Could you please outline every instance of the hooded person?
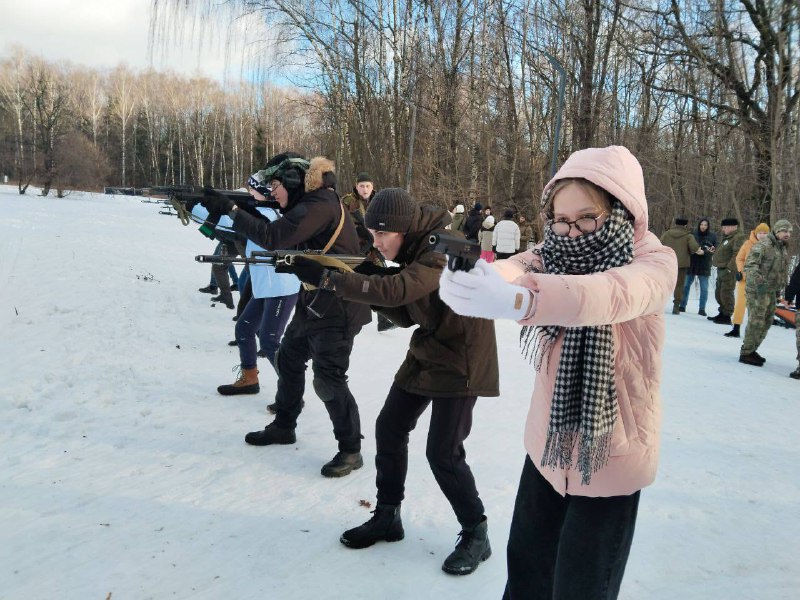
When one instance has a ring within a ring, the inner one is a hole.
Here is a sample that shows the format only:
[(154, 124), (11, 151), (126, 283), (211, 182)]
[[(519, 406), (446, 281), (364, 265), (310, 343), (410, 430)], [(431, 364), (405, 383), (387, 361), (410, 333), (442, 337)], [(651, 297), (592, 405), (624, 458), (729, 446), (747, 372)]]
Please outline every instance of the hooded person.
[(463, 231), (466, 216), (465, 213), (465, 208), (463, 204), (457, 204), (454, 209), (452, 217), (452, 221), (450, 229), (454, 231)]
[(683, 294), (683, 299), (679, 308), (680, 312), (685, 312), (692, 285), (697, 278), (700, 288), (698, 315), (707, 316), (706, 309), (708, 294), (708, 281), (711, 274), (711, 263), (713, 254), (716, 248), (717, 236), (710, 228), (710, 220), (706, 217), (702, 217), (698, 222), (693, 233), (695, 239), (703, 252), (691, 254), (690, 265), (685, 278)]
[(499, 395), (499, 371), (493, 321), (460, 317), (439, 299), (438, 288), (446, 257), (433, 251), (429, 241), (431, 234), (442, 232), (451, 220), (445, 209), (419, 205), (407, 191), (397, 188), (380, 190), (367, 209), (366, 223), (374, 238), (376, 247), (387, 260), (397, 262), (399, 267), (383, 268), (368, 261), (357, 267), (353, 273), (331, 272), (310, 261), (296, 261), (295, 273), (301, 280), (312, 284), (328, 280), (338, 298), (374, 308), (401, 327), (415, 327), (410, 339), (408, 352), (397, 372), (375, 425), (377, 505), (373, 517), (364, 524), (344, 532), (339, 540), (348, 548), (365, 548), (379, 541), (398, 541), (405, 537), (399, 507), (404, 499), (409, 435), (428, 406), (432, 407), (427, 439), (426, 456), (437, 483), (451, 505), (461, 528), (460, 541), (441, 566), (447, 573), (459, 575), (471, 573), (491, 554), (486, 519), (463, 444), (471, 430), (473, 409), (478, 396), (491, 397)]
[(457, 313), (473, 317), (514, 319), (522, 325), (522, 350), (531, 361), (536, 378), (524, 435), (526, 453), (507, 548), (508, 577), (504, 599), (528, 598), (534, 589), (541, 598), (617, 598), (631, 545), (641, 490), (654, 481), (658, 459), (661, 416), (660, 385), (665, 326), (663, 308), (674, 287), (677, 273), (676, 254), (648, 230), (648, 211), (641, 165), (625, 147), (588, 148), (572, 154), (542, 192), (542, 212), (547, 217), (544, 242), (533, 249), (490, 265), (479, 260), (471, 271), (443, 272), (439, 296)]
[(749, 237), (742, 245), (736, 256), (736, 288), (734, 310), (732, 316), (732, 330), (724, 334), (725, 337), (740, 337), (740, 327), (744, 320), (746, 301), (744, 274), (744, 265), (749, 254), (753, 246), (769, 234), (770, 228), (766, 223), (760, 223), (756, 228), (752, 230)]
[(753, 245), (744, 264), (745, 293), (748, 317), (739, 358), (739, 362), (758, 367), (762, 366), (766, 360), (757, 351), (767, 334), (774, 320), (776, 295), (785, 287), (788, 275), (789, 261), (787, 247), (793, 228), (792, 224), (785, 218), (775, 222), (770, 233)]
[(469, 212), (463, 226), (462, 230), (466, 238), (471, 241), (478, 242), (478, 235), (480, 231), (482, 223), (485, 217), (482, 214), (483, 207), (481, 203), (475, 203), (473, 207)]
[[(262, 430), (248, 433), (244, 442), (253, 445), (292, 444), (296, 442), (295, 428), (303, 406), (307, 364), (310, 360), (313, 373), (313, 387), (329, 414), (338, 448), (336, 455), (321, 468), (322, 476), (341, 477), (362, 466), (360, 417), (357, 404), (348, 386), (347, 373), (354, 339), (363, 326), (371, 320), (369, 307), (336, 298), (326, 303), (324, 311), (316, 304), (321, 295), (320, 291), (306, 287), (300, 290), (295, 310), (282, 338), (274, 360), (278, 378), (275, 400), (275, 420)], [(318, 250), (324, 253), (351, 255), (359, 255), (359, 242), (353, 222), (348, 218), (335, 190), (335, 163), (321, 156), (310, 160), (286, 153), (285, 157), (275, 157), (266, 174), (271, 190), (271, 197), (280, 205), (282, 216), (274, 221), (256, 218), (238, 209), (224, 198), (209, 198), (207, 209), (231, 214), (234, 229), (266, 250)]]
[(678, 271), (673, 294), (673, 314), (680, 314), (680, 307), (684, 306), (683, 297), (686, 275), (691, 263), (691, 256), (695, 254), (705, 254), (695, 238), (687, 228), (688, 219), (681, 217), (676, 217), (674, 226), (665, 232), (661, 237), (661, 243), (671, 248), (675, 251), (678, 262)]

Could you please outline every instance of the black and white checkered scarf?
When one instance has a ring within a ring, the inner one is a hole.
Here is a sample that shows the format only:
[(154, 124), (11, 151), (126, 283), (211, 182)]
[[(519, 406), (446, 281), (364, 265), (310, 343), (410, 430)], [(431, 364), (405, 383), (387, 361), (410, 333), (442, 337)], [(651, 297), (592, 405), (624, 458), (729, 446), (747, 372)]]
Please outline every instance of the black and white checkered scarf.
[[(573, 327), (547, 326), (524, 327), (521, 333), (522, 353), (530, 357), (532, 349), (536, 371), (540, 369), (560, 332), (564, 329), (564, 341), (555, 382), (547, 439), (541, 462), (542, 467), (571, 469), (573, 450), (578, 445), (578, 468), (584, 485), (588, 485), (593, 474), (606, 465), (610, 454), (611, 437), (618, 410), (614, 371), (614, 343), (611, 325)], [(592, 233), (575, 237), (554, 235), (547, 227), (541, 254), (545, 272), (551, 274), (590, 274), (629, 264), (633, 258), (633, 225), (629, 212), (615, 199), (611, 214), (602, 228)]]

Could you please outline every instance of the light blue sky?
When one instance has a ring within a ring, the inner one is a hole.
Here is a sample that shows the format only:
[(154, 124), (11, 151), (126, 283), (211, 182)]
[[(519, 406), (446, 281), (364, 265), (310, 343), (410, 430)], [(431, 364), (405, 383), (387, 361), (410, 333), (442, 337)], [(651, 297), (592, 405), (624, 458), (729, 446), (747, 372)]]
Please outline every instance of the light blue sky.
[[(74, 63), (99, 68), (114, 68), (122, 62), (135, 69), (146, 69), (149, 65), (148, 40), (151, 0), (0, 0), (0, 56), (6, 56), (12, 44), (20, 44), (30, 53), (39, 55), (50, 61), (68, 60)], [(192, 74), (199, 72), (219, 80), (223, 77), (225, 63), (224, 50), (219, 42), (209, 45), (199, 56), (196, 44), (182, 43), (164, 43), (164, 50), (154, 53), (153, 67), (160, 70), (173, 70)], [(231, 71), (238, 71), (238, 62), (234, 56), (232, 63), (236, 65)]]

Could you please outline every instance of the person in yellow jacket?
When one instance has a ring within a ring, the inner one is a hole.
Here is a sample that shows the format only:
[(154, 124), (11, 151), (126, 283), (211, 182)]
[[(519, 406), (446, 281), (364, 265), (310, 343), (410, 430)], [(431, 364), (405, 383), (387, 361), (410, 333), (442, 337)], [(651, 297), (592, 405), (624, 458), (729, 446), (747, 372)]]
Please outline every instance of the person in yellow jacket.
[(736, 287), (735, 306), (732, 318), (732, 330), (724, 334), (727, 337), (740, 338), (740, 327), (743, 321), (746, 305), (745, 289), (744, 266), (746, 260), (753, 246), (769, 234), (770, 228), (768, 224), (764, 223), (760, 223), (751, 233), (748, 239), (743, 243), (736, 256), (736, 264), (737, 268), (736, 279)]

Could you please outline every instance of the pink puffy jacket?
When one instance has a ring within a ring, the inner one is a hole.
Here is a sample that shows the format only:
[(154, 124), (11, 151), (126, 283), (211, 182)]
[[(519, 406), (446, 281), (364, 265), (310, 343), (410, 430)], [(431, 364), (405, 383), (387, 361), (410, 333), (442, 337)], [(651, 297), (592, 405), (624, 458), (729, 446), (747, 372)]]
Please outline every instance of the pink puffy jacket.
[(546, 439), (555, 379), (563, 343), (563, 334), (559, 336), (536, 378), (525, 430), (525, 447), (532, 461), (560, 495), (597, 496), (630, 495), (653, 482), (657, 468), (661, 414), (660, 398), (661, 356), (664, 340), (664, 306), (672, 294), (677, 274), (677, 259), (672, 249), (662, 245), (657, 237), (648, 231), (648, 214), (641, 166), (625, 147), (614, 146), (606, 148), (591, 148), (573, 153), (546, 187), (545, 192), (559, 179), (580, 177), (586, 179), (605, 189), (622, 202), (634, 217), (634, 259), (630, 264), (600, 273), (583, 275), (557, 275), (525, 272), (526, 265), (542, 266), (540, 256), (529, 251), (494, 264), (505, 278), (534, 291), (537, 297), (532, 310), (520, 324), (575, 326), (613, 324), (615, 344), (616, 383), (619, 411), (612, 437), (611, 455), (607, 466), (593, 475), (588, 485), (582, 485), (580, 473), (574, 468), (554, 470), (540, 466)]

